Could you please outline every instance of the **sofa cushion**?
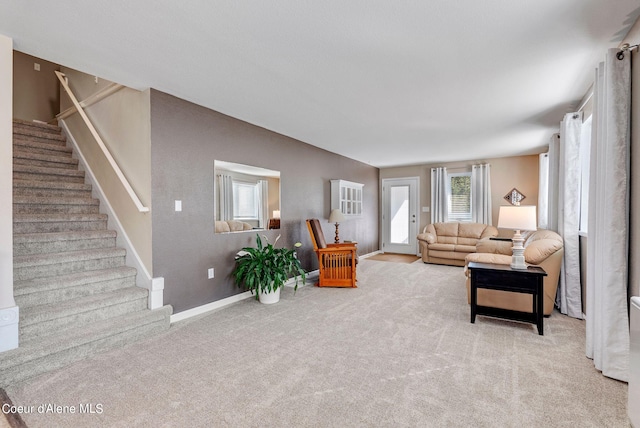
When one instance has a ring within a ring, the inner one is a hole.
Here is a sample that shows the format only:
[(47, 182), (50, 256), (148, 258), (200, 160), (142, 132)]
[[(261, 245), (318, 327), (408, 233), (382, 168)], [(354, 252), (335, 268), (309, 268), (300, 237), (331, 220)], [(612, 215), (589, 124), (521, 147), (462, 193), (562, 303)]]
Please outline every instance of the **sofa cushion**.
[(453, 244), (435, 243), (429, 245), (429, 250), (442, 251), (455, 251), (455, 245)]
[(511, 241), (507, 241), (493, 240), (489, 238), (482, 238), (476, 245), (476, 252), (481, 253), (502, 254), (511, 256), (513, 243)]
[[(555, 232), (551, 232), (554, 236), (549, 236), (548, 238), (538, 239), (529, 239), (526, 244), (524, 254), (526, 263), (537, 265), (546, 259), (551, 255), (564, 246), (561, 238)], [(532, 238), (536, 235), (535, 233)]]
[(459, 260), (464, 261), (468, 253), (462, 252), (451, 251), (447, 251), (429, 250), (429, 257), (434, 258), (444, 259)]
[(458, 252), (475, 253), (476, 249), (476, 246), (474, 245), (463, 245), (457, 244), (459, 245), (455, 245), (454, 251)]
[(474, 238), (475, 240), (480, 239), (484, 231), (488, 226), (484, 224), (474, 223), (460, 223), (458, 230), (458, 238)]
[(417, 239), (421, 241), (428, 242), (426, 243), (432, 244), (436, 242), (436, 239), (434, 235), (430, 233), (422, 233), (417, 235)]
[[(442, 242), (440, 240), (441, 237), (450, 237), (457, 238), (458, 232), (459, 223), (455, 222), (449, 222), (445, 223), (435, 223), (434, 225), (437, 237), (438, 237), (438, 242)], [(454, 243), (456, 242), (451, 242)]]
[(250, 224), (245, 222), (234, 220), (228, 221), (215, 221), (215, 233), (225, 233), (241, 231), (250, 230), (254, 229)]

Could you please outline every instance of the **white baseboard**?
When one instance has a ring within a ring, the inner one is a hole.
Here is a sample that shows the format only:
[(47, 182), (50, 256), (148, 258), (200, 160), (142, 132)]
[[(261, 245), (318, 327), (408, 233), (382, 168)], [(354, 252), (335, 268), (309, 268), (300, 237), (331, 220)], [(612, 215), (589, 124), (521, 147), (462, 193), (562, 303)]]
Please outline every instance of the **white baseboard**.
[(19, 307), (17, 306), (0, 309), (0, 352), (4, 352), (13, 349), (18, 348), (19, 344)]
[[(225, 307), (232, 304), (246, 299), (255, 297), (256, 296), (249, 291), (248, 291), (219, 300), (175, 314), (170, 317), (170, 322), (173, 323), (204, 314), (211, 311)], [(306, 274), (306, 281), (303, 285), (299, 283), (298, 288), (308, 285), (311, 278), (317, 277), (319, 272), (316, 270)], [(284, 286), (292, 288), (295, 286), (295, 278), (291, 278), (285, 282)]]
[(379, 250), (376, 251), (362, 255), (359, 256), (359, 259), (365, 259), (378, 254), (382, 254), (383, 252)]
[(254, 296), (250, 291), (249, 291), (235, 295), (197, 307), (171, 315), (170, 320), (171, 324), (206, 313), (214, 310), (219, 309)]

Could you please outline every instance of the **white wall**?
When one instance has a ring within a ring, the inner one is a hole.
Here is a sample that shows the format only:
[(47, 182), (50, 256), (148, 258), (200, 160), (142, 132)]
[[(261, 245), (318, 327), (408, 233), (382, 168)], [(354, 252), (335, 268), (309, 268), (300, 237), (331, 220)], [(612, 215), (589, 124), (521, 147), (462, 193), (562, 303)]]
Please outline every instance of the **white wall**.
[[(111, 154), (143, 204), (150, 208), (151, 202), (150, 96), (148, 90), (143, 92), (128, 88), (123, 88), (85, 109), (86, 114), (90, 118)], [(108, 163), (79, 114), (75, 113), (65, 120), (82, 151), (134, 248), (149, 274), (153, 274), (152, 258), (151, 213), (140, 213)], [(77, 99), (81, 102), (112, 83), (72, 69), (62, 67), (62, 71), (69, 79), (69, 84)], [(72, 104), (66, 93), (61, 93), (61, 112)]]
[(12, 39), (0, 34), (0, 201), (3, 201), (0, 205), (0, 352), (17, 347), (18, 343), (18, 311), (13, 296), (13, 260), (12, 175), (12, 122), (13, 74), (13, 44)]

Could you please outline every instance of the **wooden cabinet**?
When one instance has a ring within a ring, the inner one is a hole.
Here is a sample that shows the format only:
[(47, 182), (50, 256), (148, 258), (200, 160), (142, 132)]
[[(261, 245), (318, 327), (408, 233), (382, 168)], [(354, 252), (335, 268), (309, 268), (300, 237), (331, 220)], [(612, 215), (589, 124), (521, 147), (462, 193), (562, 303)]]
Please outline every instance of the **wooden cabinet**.
[(363, 184), (337, 179), (335, 180), (331, 180), (331, 209), (340, 209), (345, 217), (358, 217), (362, 215), (363, 211)]

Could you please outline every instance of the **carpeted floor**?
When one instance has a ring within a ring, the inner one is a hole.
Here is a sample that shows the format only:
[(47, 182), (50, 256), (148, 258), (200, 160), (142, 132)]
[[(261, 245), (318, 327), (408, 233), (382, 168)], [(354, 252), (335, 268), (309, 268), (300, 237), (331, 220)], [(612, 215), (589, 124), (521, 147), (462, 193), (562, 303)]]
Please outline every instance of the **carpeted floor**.
[(438, 427), (628, 427), (626, 412), (627, 384), (603, 377), (584, 356), (584, 323), (555, 313), (545, 321), (545, 336), (539, 336), (532, 325), (480, 317), (470, 325), (462, 268), (421, 264), (380, 263), (363, 259), (358, 267), (358, 289), (300, 288), (296, 294), (285, 288), (280, 304), (264, 306), (251, 299), (198, 318), (178, 323), (160, 337), (91, 358), (25, 384), (6, 388), (14, 405), (33, 406), (44, 404), (75, 406), (91, 404), (98, 413), (23, 414), (28, 427), (87, 426), (131, 427), (135, 426), (258, 427), (277, 426), (306, 427), (403, 426)]
[(393, 262), (400, 263), (412, 263), (418, 260), (420, 258), (415, 255), (402, 254), (390, 253), (385, 253), (381, 254), (377, 254), (367, 258), (368, 260), (381, 261)]

